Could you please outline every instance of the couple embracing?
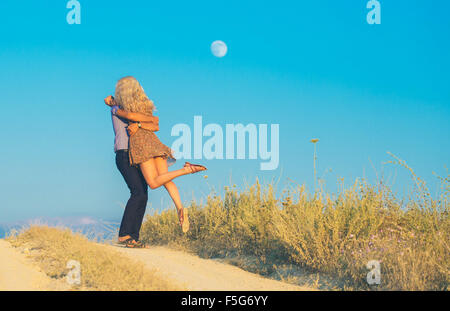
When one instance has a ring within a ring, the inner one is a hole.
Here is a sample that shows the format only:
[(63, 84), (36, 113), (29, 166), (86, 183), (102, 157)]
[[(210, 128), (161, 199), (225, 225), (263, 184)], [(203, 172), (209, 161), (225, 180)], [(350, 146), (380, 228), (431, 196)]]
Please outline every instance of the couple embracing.
[(159, 118), (152, 115), (155, 107), (152, 101), (148, 98), (139, 82), (133, 77), (129, 76), (121, 79), (116, 83), (115, 96), (109, 96), (105, 98), (105, 103), (111, 107), (112, 120), (115, 136), (114, 150), (116, 154), (116, 164), (130, 191), (131, 195), (126, 205), (119, 231), (118, 243), (131, 248), (142, 248), (146, 246), (139, 240), (139, 234), (146, 208), (148, 197), (148, 187), (155, 189), (164, 185), (176, 207), (181, 228), (185, 234), (189, 229), (189, 222), (187, 209), (183, 207), (177, 187), (173, 181), (177, 177), (206, 170), (203, 165), (196, 165), (186, 162), (183, 168), (169, 172), (167, 167), (175, 162), (171, 149), (162, 143), (155, 134), (159, 129)]

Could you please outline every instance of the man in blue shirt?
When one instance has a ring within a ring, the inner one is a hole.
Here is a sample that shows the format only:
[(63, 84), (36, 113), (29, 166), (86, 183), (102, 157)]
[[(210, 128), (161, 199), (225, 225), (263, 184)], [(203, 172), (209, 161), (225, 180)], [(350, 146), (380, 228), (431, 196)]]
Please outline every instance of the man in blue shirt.
[(139, 234), (146, 208), (148, 197), (148, 186), (139, 168), (135, 166), (130, 165), (128, 152), (129, 136), (136, 132), (138, 128), (141, 128), (155, 132), (159, 130), (159, 121), (158, 117), (143, 115), (145, 114), (125, 112), (117, 106), (113, 106), (114, 99), (111, 95), (103, 99), (107, 105), (112, 106), (111, 112), (113, 127), (115, 135), (114, 148), (116, 155), (116, 165), (123, 177), (130, 191), (130, 197), (125, 208), (119, 231), (119, 235), (118, 240), (120, 244), (124, 244), (128, 247), (143, 247), (143, 244), (139, 242)]

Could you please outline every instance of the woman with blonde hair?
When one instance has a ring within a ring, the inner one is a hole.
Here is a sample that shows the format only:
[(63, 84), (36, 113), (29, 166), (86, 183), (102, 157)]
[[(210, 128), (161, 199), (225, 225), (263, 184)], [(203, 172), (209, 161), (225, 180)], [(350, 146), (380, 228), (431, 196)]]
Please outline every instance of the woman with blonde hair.
[[(187, 213), (187, 209), (183, 208), (178, 190), (175, 184), (172, 180), (180, 176), (207, 170), (203, 165), (196, 165), (186, 162), (183, 168), (169, 172), (167, 167), (175, 162), (171, 149), (162, 143), (153, 131), (147, 129), (138, 122), (136, 123), (129, 121), (128, 131), (129, 135), (129, 159), (130, 165), (139, 167), (146, 182), (151, 189), (155, 189), (161, 186), (165, 187), (172, 199), (177, 209), (180, 223), (183, 232), (189, 231), (189, 222)], [(133, 77), (129, 76), (121, 79), (116, 83), (115, 97), (110, 96), (105, 99), (105, 103), (112, 107), (112, 111), (113, 115), (117, 115), (124, 119), (133, 120), (132, 115), (144, 115), (152, 117), (155, 107), (152, 101), (148, 98), (139, 82)]]

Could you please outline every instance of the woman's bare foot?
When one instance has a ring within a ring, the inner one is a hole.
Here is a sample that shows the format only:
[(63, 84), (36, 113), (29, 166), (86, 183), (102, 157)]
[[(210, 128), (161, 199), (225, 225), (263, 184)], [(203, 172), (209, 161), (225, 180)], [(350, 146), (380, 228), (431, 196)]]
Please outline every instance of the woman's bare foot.
[(181, 228), (184, 234), (185, 233), (188, 231), (189, 231), (189, 225), (188, 212), (186, 208), (182, 208), (177, 210), (178, 215), (180, 223)]
[(192, 164), (188, 162), (185, 162), (184, 167), (190, 174), (196, 173), (198, 172), (207, 170), (207, 168), (206, 167), (202, 165)]
[(178, 219), (179, 217), (179, 223), (181, 227), (183, 224), (184, 217), (182, 216), (184, 216), (183, 213), (183, 209), (181, 208), (179, 209), (177, 209)]
[(190, 222), (189, 224), (188, 211), (186, 208), (183, 208), (183, 216), (182, 231), (183, 233), (187, 233), (189, 230)]

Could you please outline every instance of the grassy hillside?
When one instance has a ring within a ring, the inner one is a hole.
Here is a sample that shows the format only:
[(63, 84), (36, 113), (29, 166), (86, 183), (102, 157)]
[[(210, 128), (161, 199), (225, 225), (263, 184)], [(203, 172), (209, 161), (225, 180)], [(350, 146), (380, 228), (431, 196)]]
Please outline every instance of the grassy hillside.
[(79, 290), (118, 290), (180, 290), (179, 287), (163, 279), (153, 271), (146, 269), (143, 263), (130, 261), (130, 259), (106, 247), (92, 242), (82, 235), (74, 234), (69, 230), (64, 230), (46, 227), (33, 226), (17, 236), (8, 238), (14, 246), (24, 248), (48, 276), (57, 279), (65, 279), (70, 270), (66, 267), (69, 260), (79, 261), (81, 268), (81, 284), (72, 288)]
[[(431, 198), (425, 185), (411, 170), (417, 188), (406, 201), (399, 201), (388, 188), (382, 185), (373, 186), (361, 181), (356, 181), (353, 186), (335, 195), (326, 194), (322, 191), (308, 194), (304, 187), (286, 190), (281, 198), (275, 198), (273, 186), (262, 187), (259, 182), (243, 191), (227, 187), (223, 197), (212, 193), (203, 206), (193, 203), (189, 206), (191, 229), (185, 237), (179, 228), (175, 209), (147, 217), (142, 230), (142, 239), (152, 244), (173, 244), (182, 246), (204, 257), (225, 257), (250, 256), (257, 259), (258, 264), (252, 267), (262, 273), (271, 273), (280, 264), (290, 264), (340, 280), (341, 288), (354, 289), (403, 290), (447, 290), (450, 276), (449, 271), (450, 260), (449, 251), (450, 232), (449, 209), (449, 178), (442, 179), (443, 193), (438, 199)], [(369, 270), (366, 265), (372, 260), (379, 260), (381, 269), (381, 284), (369, 286), (366, 280)]]

